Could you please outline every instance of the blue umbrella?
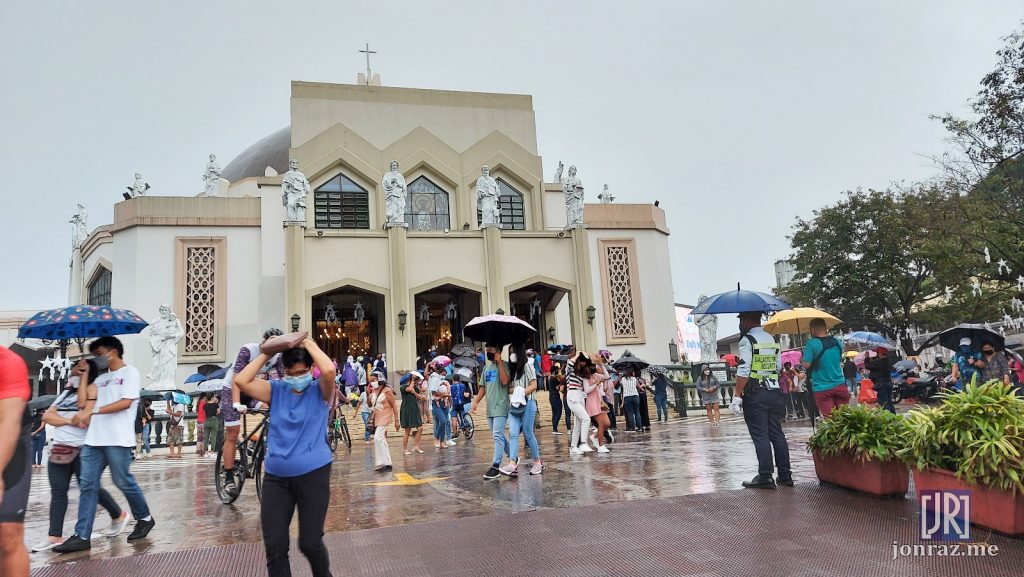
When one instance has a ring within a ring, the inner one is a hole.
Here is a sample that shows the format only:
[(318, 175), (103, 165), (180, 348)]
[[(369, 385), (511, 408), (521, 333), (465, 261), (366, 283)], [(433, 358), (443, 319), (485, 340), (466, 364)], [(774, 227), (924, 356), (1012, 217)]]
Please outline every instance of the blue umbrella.
[(77, 305), (39, 312), (19, 328), (18, 338), (33, 338), (51, 340), (83, 339), (122, 334), (138, 334), (149, 324), (130, 310), (113, 308), (104, 306)]
[(844, 341), (849, 344), (871, 347), (884, 347), (891, 350), (896, 348), (894, 343), (881, 334), (867, 331), (855, 331), (845, 337)]
[(184, 382), (185, 384), (194, 383), (198, 383), (207, 380), (207, 377), (199, 373), (197, 373), (188, 377)]
[(740, 290), (738, 283), (736, 290), (713, 295), (700, 302), (692, 311), (692, 315), (754, 312), (772, 312), (791, 309), (791, 305), (773, 295), (752, 291)]

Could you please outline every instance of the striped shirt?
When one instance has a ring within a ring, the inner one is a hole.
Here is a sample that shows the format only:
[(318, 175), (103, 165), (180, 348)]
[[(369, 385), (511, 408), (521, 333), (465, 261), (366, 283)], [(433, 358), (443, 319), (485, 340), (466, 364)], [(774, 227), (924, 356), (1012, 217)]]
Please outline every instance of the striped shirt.
[(566, 384), (567, 390), (572, 390), (576, 389), (581, 390), (585, 387), (582, 379), (574, 373), (570, 373), (566, 379)]
[(638, 381), (636, 377), (629, 376), (620, 378), (620, 383), (622, 387), (622, 397), (639, 396), (637, 385)]

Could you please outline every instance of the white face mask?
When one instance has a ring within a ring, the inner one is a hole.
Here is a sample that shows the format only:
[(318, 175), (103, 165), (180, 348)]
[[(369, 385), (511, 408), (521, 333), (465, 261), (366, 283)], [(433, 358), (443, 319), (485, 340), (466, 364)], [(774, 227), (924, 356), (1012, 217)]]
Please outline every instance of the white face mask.
[(517, 361), (517, 355), (514, 353), (510, 353), (509, 358), (509, 362), (514, 363), (518, 362)]

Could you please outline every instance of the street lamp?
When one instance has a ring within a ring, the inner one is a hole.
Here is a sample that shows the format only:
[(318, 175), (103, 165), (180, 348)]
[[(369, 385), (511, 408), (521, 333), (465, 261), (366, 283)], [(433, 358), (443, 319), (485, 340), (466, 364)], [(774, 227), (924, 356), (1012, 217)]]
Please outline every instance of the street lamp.
[(297, 314), (293, 314), (291, 317), (291, 327), (293, 332), (297, 332), (299, 329), (301, 317)]
[(593, 305), (589, 305), (586, 310), (587, 320), (588, 324), (592, 325), (595, 319), (596, 315), (596, 309)]
[(399, 327), (400, 331), (404, 333), (405, 328), (407, 323), (407, 313), (403, 308), (398, 314), (398, 319)]
[(670, 359), (673, 364), (678, 364), (680, 360), (678, 347), (673, 338), (669, 343), (669, 349)]

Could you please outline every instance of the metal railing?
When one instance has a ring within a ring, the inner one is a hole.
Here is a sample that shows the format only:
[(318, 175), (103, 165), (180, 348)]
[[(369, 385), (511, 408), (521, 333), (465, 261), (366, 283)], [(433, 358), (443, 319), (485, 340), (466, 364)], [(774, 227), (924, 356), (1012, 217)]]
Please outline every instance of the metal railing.
[[(670, 365), (662, 367), (665, 371), (675, 397), (669, 399), (669, 405), (681, 416), (686, 417), (688, 410), (694, 410), (703, 411), (704, 405), (701, 401), (697, 386), (693, 382), (688, 383), (686, 375), (690, 373), (691, 367), (687, 365)], [(719, 393), (721, 398), (720, 402), (723, 406), (731, 403), (734, 393), (735, 381), (720, 382), (720, 388)]]

